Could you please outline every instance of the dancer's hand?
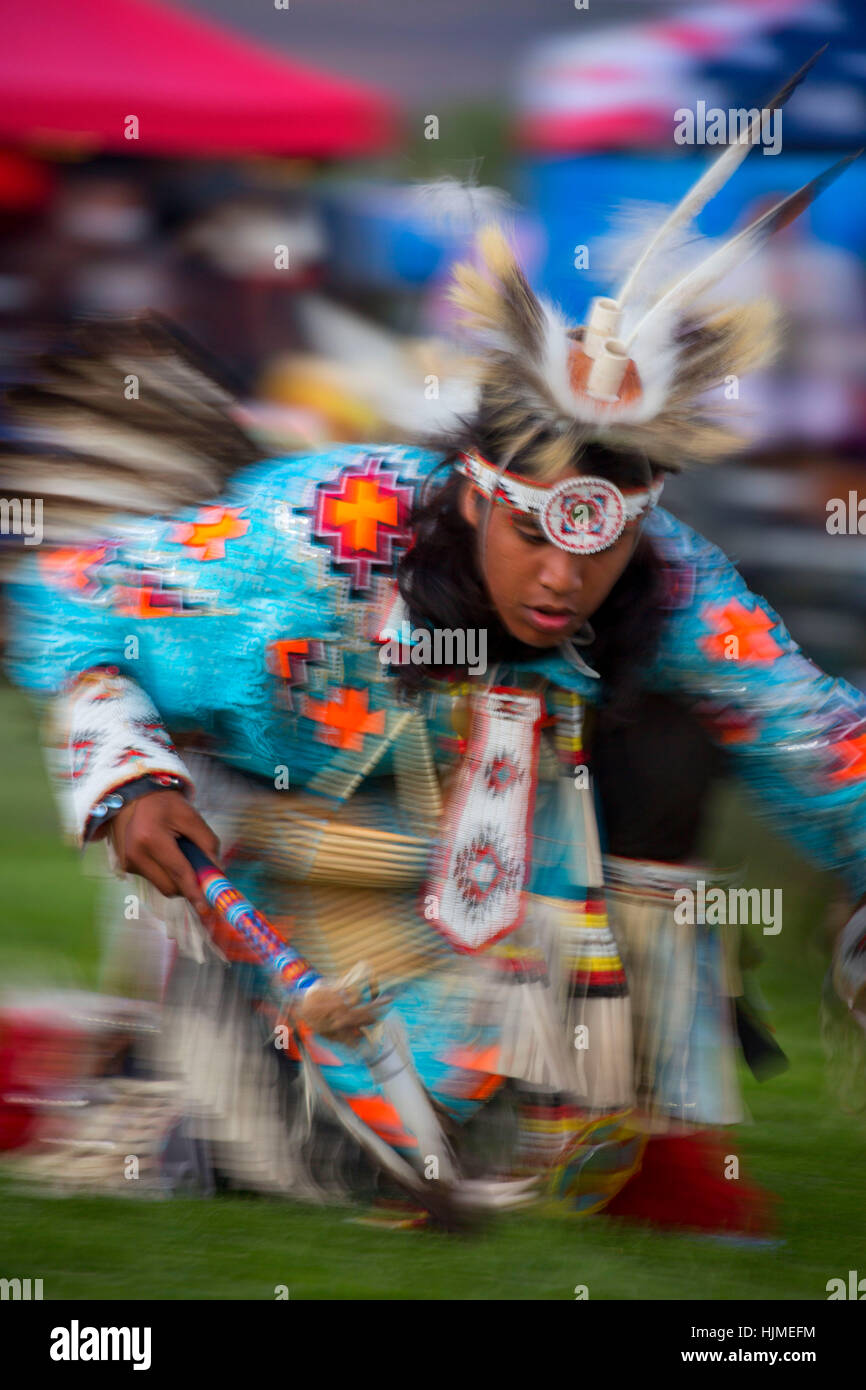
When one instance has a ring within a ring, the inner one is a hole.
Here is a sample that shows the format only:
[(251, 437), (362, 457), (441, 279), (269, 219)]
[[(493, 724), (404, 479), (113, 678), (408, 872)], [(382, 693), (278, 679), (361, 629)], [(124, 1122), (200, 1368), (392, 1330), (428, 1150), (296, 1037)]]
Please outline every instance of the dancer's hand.
[(112, 844), (120, 866), (124, 871), (141, 875), (168, 898), (184, 896), (201, 918), (206, 919), (210, 910), (194, 871), (177, 844), (177, 835), (185, 835), (211, 859), (219, 864), (219, 841), (210, 828), (181, 792), (173, 790), (152, 792), (133, 801), (121, 809), (109, 825)]

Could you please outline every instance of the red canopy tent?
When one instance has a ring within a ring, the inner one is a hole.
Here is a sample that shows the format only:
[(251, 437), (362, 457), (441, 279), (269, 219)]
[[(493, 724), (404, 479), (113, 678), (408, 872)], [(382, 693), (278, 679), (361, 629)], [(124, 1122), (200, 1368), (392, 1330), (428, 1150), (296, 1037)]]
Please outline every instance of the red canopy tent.
[[(178, 156), (224, 156), (258, 154), (317, 158), (367, 154), (392, 144), (396, 130), (393, 104), (376, 92), (294, 63), (192, 14), (147, 0), (3, 0), (0, 24), (0, 140), (19, 145)], [(128, 138), (135, 127), (127, 118), (137, 117), (137, 138)], [(282, 11), (274, 10), (275, 24), (286, 18)]]

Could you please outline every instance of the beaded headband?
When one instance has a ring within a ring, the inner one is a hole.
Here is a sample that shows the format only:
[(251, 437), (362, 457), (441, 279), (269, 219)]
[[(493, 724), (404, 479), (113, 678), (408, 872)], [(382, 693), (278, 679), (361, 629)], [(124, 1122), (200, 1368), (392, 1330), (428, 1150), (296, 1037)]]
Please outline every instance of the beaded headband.
[(618, 540), (627, 524), (640, 518), (656, 505), (663, 487), (663, 479), (658, 479), (647, 489), (628, 489), (624, 491), (608, 480), (595, 476), (580, 476), (566, 479), (551, 486), (540, 485), (498, 470), (480, 455), (461, 453), (456, 468), (485, 496), (538, 521), (547, 539), (561, 549), (579, 554), (592, 554), (608, 549)]

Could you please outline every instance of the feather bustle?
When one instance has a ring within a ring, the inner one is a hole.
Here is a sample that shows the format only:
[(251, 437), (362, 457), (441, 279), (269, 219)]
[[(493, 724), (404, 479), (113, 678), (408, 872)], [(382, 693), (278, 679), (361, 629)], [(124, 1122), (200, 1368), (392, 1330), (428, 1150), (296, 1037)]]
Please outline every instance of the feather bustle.
[[(0, 446), (0, 464), (5, 488), (21, 498), (41, 498), (44, 505), (44, 528), (47, 539), (74, 542), (80, 534), (98, 532), (109, 516), (121, 511), (145, 515), (170, 513), (178, 508), (216, 501), (232, 473), (259, 458), (260, 450), (231, 415), (236, 399), (220, 368), (163, 317), (149, 313), (132, 320), (105, 320), (77, 326), (68, 354), (47, 353), (35, 365), (33, 383), (9, 389), (5, 398), (14, 431)], [(135, 377), (138, 394), (128, 397), (125, 386)]]

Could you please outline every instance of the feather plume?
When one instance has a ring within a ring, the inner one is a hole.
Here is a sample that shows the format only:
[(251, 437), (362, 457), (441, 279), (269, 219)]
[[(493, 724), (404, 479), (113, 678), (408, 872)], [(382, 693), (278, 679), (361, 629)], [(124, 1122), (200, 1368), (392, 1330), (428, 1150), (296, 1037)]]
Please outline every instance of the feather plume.
[(650, 260), (664, 249), (679, 231), (686, 227), (729, 180), (748, 154), (764, 111), (773, 111), (781, 108), (827, 48), (825, 43), (753, 116), (740, 136), (721, 153), (670, 213), (652, 237), (619, 290), (616, 299), (621, 306), (625, 305)]
[[(848, 156), (792, 194), (662, 289), (645, 296), (649, 306), (632, 293), (650, 262), (659, 285), (659, 264), (668, 258), (678, 234), (732, 174), (749, 150), (760, 111), (737, 142), (720, 156), (652, 236), (620, 292), (619, 300), (628, 297), (621, 334), (629, 350), (633, 388), (622, 390), (616, 404), (592, 396), (581, 384), (587, 379), (589, 357), (578, 352), (584, 330), (570, 326), (557, 308), (534, 295), (499, 227), (484, 228), (477, 238), (478, 261), (456, 266), (451, 296), (464, 323), (479, 340), (475, 368), (486, 432), (531, 475), (546, 481), (578, 465), (582, 450), (596, 442), (675, 472), (690, 463), (711, 462), (744, 446), (748, 440), (714, 415), (707, 394), (731, 375), (740, 376), (771, 360), (777, 343), (776, 311), (765, 300), (722, 308), (704, 302), (708, 294), (728, 272), (790, 222), (845, 170), (857, 155)], [(766, 103), (769, 110), (781, 107), (819, 58), (822, 48)]]
[(491, 224), (481, 229), (476, 238), (477, 251), (487, 275), (475, 265), (460, 263), (454, 269), (450, 298), (460, 312), (461, 321), (493, 346), (505, 351), (521, 350), (534, 357), (539, 351), (543, 325), (540, 305), (516, 259), (513, 251), (499, 227)]
[(628, 348), (634, 345), (656, 317), (668, 314), (683, 302), (696, 299), (763, 246), (770, 236), (788, 225), (856, 159), (862, 150), (845, 157), (777, 204), (691, 269), (663, 294), (643, 317), (626, 340)]
[(641, 379), (642, 393), (632, 405), (612, 413), (605, 404), (575, 393), (570, 380), (570, 354), (581, 335), (554, 306), (534, 296), (501, 232), (488, 230), (479, 239), (481, 266), (457, 266), (452, 294), (465, 324), (480, 337), (483, 349), (473, 361), (485, 412), (531, 473), (546, 482), (572, 467), (584, 448), (594, 441), (649, 458), (673, 472), (690, 462), (709, 462), (744, 446), (742, 436), (712, 417), (709, 406), (702, 407), (699, 399), (732, 373), (742, 375), (771, 358), (775, 346), (776, 313), (766, 301), (726, 308), (668, 305), (645, 323), (634, 346), (634, 360)]

